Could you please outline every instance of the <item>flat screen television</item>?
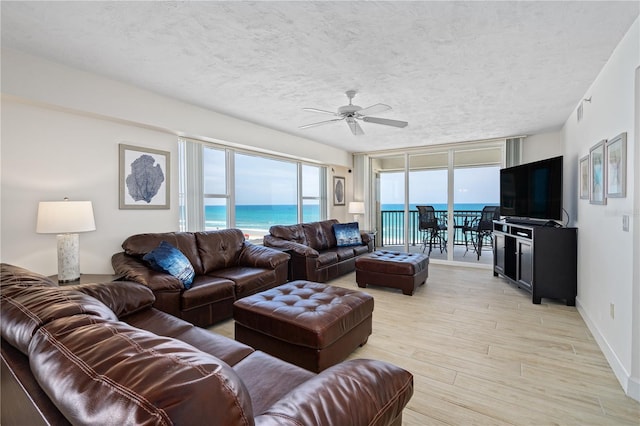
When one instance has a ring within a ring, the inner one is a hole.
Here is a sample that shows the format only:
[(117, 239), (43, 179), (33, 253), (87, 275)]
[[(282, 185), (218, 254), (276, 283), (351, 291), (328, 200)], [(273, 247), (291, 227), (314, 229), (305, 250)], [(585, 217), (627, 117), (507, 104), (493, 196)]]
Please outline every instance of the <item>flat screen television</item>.
[(507, 168), (500, 170), (500, 215), (513, 218), (552, 220), (563, 220), (562, 197), (563, 156), (553, 158)]

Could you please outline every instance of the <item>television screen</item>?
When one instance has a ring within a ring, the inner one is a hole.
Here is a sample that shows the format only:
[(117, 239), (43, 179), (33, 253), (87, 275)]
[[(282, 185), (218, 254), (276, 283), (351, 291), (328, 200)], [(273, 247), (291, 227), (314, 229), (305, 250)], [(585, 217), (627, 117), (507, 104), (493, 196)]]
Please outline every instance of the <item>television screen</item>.
[(562, 220), (562, 165), (563, 156), (512, 167), (500, 170), (500, 192), (501, 216), (550, 220)]

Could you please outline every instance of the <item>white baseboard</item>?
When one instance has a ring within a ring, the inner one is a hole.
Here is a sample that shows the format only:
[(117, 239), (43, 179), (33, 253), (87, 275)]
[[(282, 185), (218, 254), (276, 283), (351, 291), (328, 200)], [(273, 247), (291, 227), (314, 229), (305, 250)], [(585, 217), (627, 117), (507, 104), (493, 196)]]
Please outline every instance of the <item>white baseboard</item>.
[(640, 402), (640, 382), (632, 378), (627, 370), (623, 366), (618, 357), (593, 321), (592, 321), (587, 312), (581, 304), (579, 298), (576, 298), (576, 306), (587, 326), (606, 358), (615, 375), (626, 395)]

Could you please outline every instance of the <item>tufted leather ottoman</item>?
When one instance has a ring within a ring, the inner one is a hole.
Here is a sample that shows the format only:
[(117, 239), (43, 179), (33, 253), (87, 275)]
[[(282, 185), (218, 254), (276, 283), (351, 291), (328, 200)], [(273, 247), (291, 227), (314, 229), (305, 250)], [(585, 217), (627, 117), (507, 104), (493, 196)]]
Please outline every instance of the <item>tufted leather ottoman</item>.
[(309, 281), (298, 280), (240, 299), (234, 303), (235, 339), (243, 343), (314, 372), (319, 372), (343, 360), (358, 347), (364, 345), (372, 331), (372, 315), (374, 302), (371, 296), (362, 292)]
[(380, 250), (359, 258), (355, 260), (356, 270), (356, 281), (359, 287), (365, 288), (369, 284), (401, 289), (404, 295), (412, 295), (417, 287), (425, 283), (428, 276), (428, 268), (429, 258), (426, 254), (395, 252), (391, 251)]

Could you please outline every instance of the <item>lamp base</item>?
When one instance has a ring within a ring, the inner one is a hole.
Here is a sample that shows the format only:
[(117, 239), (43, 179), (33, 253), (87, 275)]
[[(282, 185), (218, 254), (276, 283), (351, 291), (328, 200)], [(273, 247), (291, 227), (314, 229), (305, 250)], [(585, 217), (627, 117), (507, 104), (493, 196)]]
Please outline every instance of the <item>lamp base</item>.
[(59, 234), (57, 238), (58, 270), (58, 282), (61, 283), (75, 281), (80, 279), (79, 252), (79, 234)]

